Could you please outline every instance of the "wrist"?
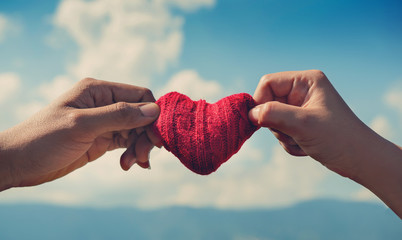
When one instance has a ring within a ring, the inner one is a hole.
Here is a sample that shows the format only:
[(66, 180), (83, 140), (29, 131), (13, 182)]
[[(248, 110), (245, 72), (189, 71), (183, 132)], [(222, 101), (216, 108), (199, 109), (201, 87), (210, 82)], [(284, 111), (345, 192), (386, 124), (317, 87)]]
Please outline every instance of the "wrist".
[(402, 155), (402, 149), (396, 145), (380, 136), (370, 129), (370, 134), (365, 136), (364, 141), (360, 142), (361, 148), (356, 152), (355, 159), (357, 163), (357, 171), (352, 179), (368, 189), (376, 195), (398, 215), (402, 218)]
[(378, 183), (378, 179), (382, 177), (388, 178), (386, 176), (396, 171), (395, 170), (394, 167), (402, 167), (398, 164), (402, 162), (402, 152), (400, 148), (391, 142), (382, 137), (367, 127), (369, 130), (369, 134), (361, 137), (365, 139), (359, 142), (355, 152), (354, 150), (353, 160), (356, 164), (356, 170), (354, 174), (355, 179), (354, 180), (361, 184), (365, 185), (367, 184), (371, 185), (371, 182)]
[(341, 127), (344, 131), (340, 135), (333, 134), (335, 137), (329, 150), (325, 152), (330, 153), (325, 157), (328, 157), (324, 164), (327, 168), (339, 174), (344, 177), (346, 177), (358, 182), (366, 165), (365, 160), (371, 155), (370, 151), (375, 152), (378, 146), (372, 143), (378, 141), (374, 135), (375, 133), (365, 124), (355, 117), (355, 121), (349, 121), (349, 125)]

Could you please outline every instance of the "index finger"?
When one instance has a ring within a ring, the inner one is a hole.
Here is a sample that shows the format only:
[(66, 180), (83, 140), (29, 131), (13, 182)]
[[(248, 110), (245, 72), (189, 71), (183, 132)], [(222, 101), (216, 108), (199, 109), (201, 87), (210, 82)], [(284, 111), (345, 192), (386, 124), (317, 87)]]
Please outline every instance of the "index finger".
[(147, 88), (127, 84), (97, 80), (95, 88), (92, 89), (97, 91), (96, 86), (100, 90), (105, 92), (109, 91), (113, 98), (114, 102), (129, 102), (133, 103), (142, 102), (155, 102), (155, 99), (151, 91)]
[(112, 104), (119, 102), (136, 103), (141, 102), (155, 102), (155, 99), (152, 93), (149, 89), (132, 85), (126, 84), (86, 78), (77, 83), (73, 89), (67, 94), (66, 98), (69, 105), (78, 108), (100, 107)]

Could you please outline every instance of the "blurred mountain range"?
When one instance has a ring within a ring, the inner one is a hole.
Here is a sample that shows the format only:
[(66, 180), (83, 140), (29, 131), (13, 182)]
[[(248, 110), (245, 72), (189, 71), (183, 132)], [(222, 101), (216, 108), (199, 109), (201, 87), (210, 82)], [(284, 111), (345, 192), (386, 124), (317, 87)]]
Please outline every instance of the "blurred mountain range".
[(336, 239), (359, 239), (370, 240), (379, 239), (383, 240), (402, 239), (402, 221), (390, 210), (378, 204), (329, 200), (314, 200), (285, 208), (277, 209), (223, 210), (208, 208), (171, 207), (154, 210), (142, 210), (130, 208), (91, 208), (44, 205), (0, 205), (0, 239), (56, 239), (60, 240), (67, 239), (172, 239), (176, 240), (185, 239), (216, 239), (253, 240), (262, 239), (271, 240), (304, 239), (308, 240), (323, 239), (327, 240)]

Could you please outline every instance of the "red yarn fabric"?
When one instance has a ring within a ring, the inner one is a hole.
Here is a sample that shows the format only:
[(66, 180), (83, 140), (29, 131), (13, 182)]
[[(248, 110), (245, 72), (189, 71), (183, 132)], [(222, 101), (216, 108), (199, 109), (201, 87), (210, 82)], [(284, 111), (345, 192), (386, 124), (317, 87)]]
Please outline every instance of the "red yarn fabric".
[(159, 118), (153, 123), (153, 131), (162, 139), (162, 143), (165, 148), (172, 153), (189, 169), (194, 172), (202, 175), (206, 175), (216, 171), (221, 164), (225, 162), (240, 149), (243, 144), (258, 128), (251, 123), (248, 118), (248, 111), (256, 105), (255, 101), (249, 94), (243, 93), (232, 95), (224, 98), (213, 104), (209, 104), (205, 100), (193, 101), (185, 95), (175, 92), (171, 92), (158, 99), (156, 103), (160, 106), (161, 112)]

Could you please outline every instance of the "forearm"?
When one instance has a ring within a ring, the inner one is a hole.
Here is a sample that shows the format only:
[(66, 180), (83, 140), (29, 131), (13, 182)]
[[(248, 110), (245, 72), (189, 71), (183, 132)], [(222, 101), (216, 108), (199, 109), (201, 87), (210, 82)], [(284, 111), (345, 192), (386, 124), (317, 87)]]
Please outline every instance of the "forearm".
[(359, 161), (359, 170), (354, 180), (369, 189), (375, 194), (397, 214), (402, 219), (402, 149), (394, 144), (383, 138), (371, 131), (365, 136), (365, 141), (359, 142), (360, 146), (359, 148), (360, 156), (355, 159)]
[(10, 156), (9, 156), (6, 143), (5, 134), (4, 132), (0, 132), (0, 191), (2, 191), (11, 188), (13, 185), (13, 180), (11, 162)]

